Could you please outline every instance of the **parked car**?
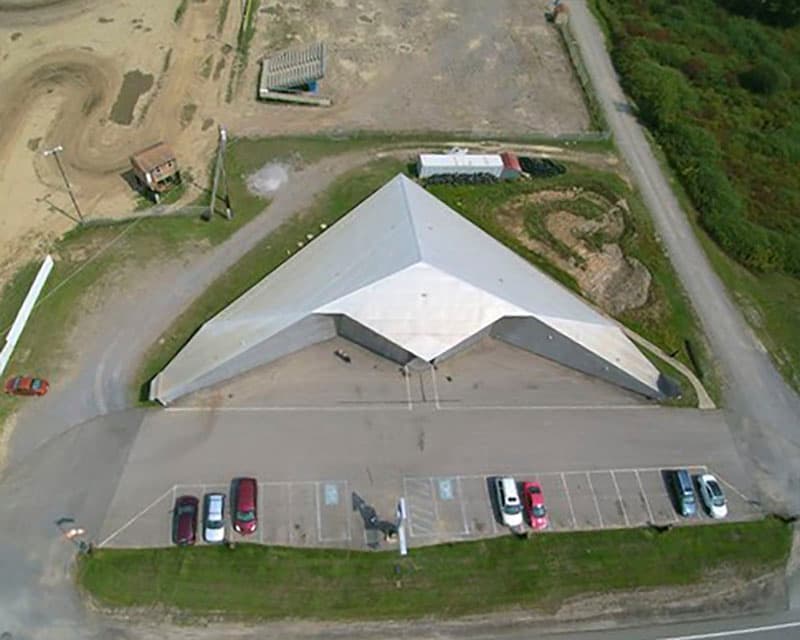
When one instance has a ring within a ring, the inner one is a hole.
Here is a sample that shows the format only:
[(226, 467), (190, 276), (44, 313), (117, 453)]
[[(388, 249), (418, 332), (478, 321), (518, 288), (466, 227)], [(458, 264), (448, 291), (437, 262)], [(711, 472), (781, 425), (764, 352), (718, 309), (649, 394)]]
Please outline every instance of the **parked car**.
[(512, 529), (518, 529), (522, 527), (523, 521), (522, 507), (515, 480), (511, 477), (506, 476), (494, 478), (495, 489), (499, 511), (503, 523)]
[(225, 534), (224, 507), (225, 497), (222, 493), (213, 493), (204, 495), (203, 526), (203, 538), (208, 543), (219, 543), (224, 541)]
[(723, 491), (717, 479), (711, 474), (703, 474), (698, 479), (698, 485), (701, 498), (708, 512), (712, 518), (719, 519), (725, 518), (728, 513), (727, 502)]
[(549, 525), (549, 520), (545, 504), (543, 492), (541, 486), (538, 482), (525, 482), (523, 485), (523, 498), (526, 512), (529, 524), (535, 530), (541, 530), (546, 529)]
[(232, 519), (233, 529), (237, 532), (243, 535), (248, 535), (254, 533), (258, 527), (257, 518), (257, 481), (253, 478), (249, 478), (245, 477), (234, 480), (232, 503)]
[(197, 498), (193, 496), (184, 495), (177, 498), (173, 512), (173, 518), (172, 537), (174, 544), (182, 546), (195, 544), (198, 514), (198, 506), (199, 502)]
[(686, 469), (680, 469), (672, 472), (671, 477), (671, 483), (676, 502), (677, 509), (682, 516), (687, 517), (696, 515), (697, 509), (697, 503), (694, 489), (691, 477), (689, 473)]
[(46, 394), (49, 388), (49, 383), (44, 379), (26, 376), (15, 376), (6, 381), (4, 389), (7, 394), (19, 396), (42, 396)]

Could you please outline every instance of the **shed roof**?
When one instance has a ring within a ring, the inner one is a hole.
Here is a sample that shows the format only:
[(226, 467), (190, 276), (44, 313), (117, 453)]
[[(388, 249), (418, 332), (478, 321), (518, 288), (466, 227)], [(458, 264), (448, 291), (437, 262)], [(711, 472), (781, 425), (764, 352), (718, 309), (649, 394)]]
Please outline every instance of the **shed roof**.
[(163, 142), (159, 142), (132, 155), (130, 159), (132, 164), (143, 171), (148, 172), (168, 162), (177, 159), (171, 148)]

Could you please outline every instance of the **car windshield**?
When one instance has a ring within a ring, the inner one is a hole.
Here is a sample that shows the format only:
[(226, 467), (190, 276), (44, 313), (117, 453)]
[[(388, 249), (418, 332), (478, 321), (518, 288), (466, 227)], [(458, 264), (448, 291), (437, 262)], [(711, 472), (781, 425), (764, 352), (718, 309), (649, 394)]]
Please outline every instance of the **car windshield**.
[(520, 513), (521, 507), (517, 504), (507, 504), (504, 508), (504, 512), (509, 515), (515, 515)]
[(534, 505), (531, 510), (532, 514), (536, 517), (544, 517), (546, 514), (546, 510), (544, 506), (542, 505)]
[(220, 528), (224, 525), (222, 520), (209, 520), (206, 524), (207, 528), (216, 529)]
[(255, 519), (255, 513), (252, 511), (237, 511), (236, 516), (236, 520), (243, 522), (247, 522), (251, 521)]
[(42, 384), (40, 379), (34, 379), (31, 385), (31, 389), (36, 390), (41, 389), (39, 388), (43, 385)]
[(194, 507), (190, 505), (184, 505), (180, 507), (179, 508), (178, 513), (181, 514), (189, 514), (193, 513), (194, 509)]

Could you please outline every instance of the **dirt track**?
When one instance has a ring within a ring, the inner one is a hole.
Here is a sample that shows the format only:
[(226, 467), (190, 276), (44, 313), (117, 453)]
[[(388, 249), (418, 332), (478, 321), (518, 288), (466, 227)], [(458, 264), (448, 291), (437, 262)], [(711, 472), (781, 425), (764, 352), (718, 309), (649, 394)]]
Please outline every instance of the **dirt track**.
[[(164, 138), (174, 146), (182, 165), (202, 182), (216, 139), (216, 124), (221, 118), (233, 134), (266, 135), (348, 129), (484, 131), (494, 133), (566, 132), (584, 129), (588, 123), (581, 96), (555, 33), (542, 19), (545, 1), (413, 0), (400, 4), (387, 0), (313, 2), (264, 0), (257, 17), (249, 64), (227, 102), (241, 3), (230, 0), (227, 19), (217, 35), (220, 0), (191, 0), (179, 24), (173, 23), (178, 0), (101, 1), (97, 0), (0, 0), (0, 159), (0, 195), (12, 205), (0, 221), (0, 285), (24, 259), (41, 254), (42, 246), (71, 227), (72, 206), (52, 158), (42, 157), (41, 150), (63, 144), (63, 160), (86, 217), (123, 217), (133, 208), (135, 196), (123, 177), (131, 152)], [(330, 110), (267, 105), (253, 99), (260, 58), (269, 51), (322, 38), (329, 44), (330, 65), (321, 90), (335, 99)], [(141, 95), (122, 81), (127, 74), (144, 80)], [(130, 122), (113, 114), (127, 111)]]

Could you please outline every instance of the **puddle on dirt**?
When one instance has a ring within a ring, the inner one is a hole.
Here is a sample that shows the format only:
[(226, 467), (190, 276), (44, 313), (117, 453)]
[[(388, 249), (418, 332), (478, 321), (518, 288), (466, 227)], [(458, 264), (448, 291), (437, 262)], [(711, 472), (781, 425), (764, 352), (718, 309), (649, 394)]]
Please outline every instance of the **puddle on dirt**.
[(153, 76), (150, 74), (145, 74), (138, 70), (127, 72), (124, 76), (123, 82), (116, 100), (111, 110), (110, 119), (114, 122), (121, 125), (130, 125), (133, 120), (134, 109), (140, 97), (149, 91), (153, 85)]

